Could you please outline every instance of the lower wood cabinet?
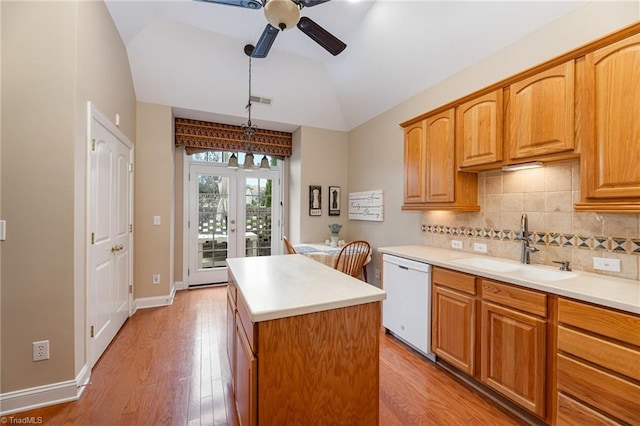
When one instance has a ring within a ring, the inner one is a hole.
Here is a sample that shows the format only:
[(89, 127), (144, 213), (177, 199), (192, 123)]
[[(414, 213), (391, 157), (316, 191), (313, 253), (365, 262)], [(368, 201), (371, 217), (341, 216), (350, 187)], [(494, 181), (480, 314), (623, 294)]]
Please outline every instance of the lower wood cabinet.
[(562, 298), (558, 300), (557, 397), (558, 406), (556, 424), (561, 425), (570, 425), (577, 424), (576, 419), (584, 420), (581, 424), (600, 425), (623, 424), (640, 425), (640, 316), (621, 312)]
[(432, 330), (432, 350), (435, 354), (469, 375), (475, 375), (475, 364), (476, 318), (475, 277), (470, 275), (434, 267), (433, 274), (433, 301)]
[(236, 364), (234, 378), (235, 399), (240, 425), (257, 425), (257, 360), (239, 318), (236, 323)]

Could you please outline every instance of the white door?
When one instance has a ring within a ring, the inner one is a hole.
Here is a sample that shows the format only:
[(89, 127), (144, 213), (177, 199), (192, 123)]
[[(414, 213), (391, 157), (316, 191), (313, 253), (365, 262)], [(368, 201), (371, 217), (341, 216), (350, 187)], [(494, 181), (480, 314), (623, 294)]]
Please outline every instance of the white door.
[(189, 183), (187, 235), (188, 255), (187, 282), (189, 286), (227, 282), (226, 258), (272, 255), (280, 253), (280, 228), (282, 212), (280, 189), (280, 170), (260, 170), (246, 171), (242, 169), (232, 170), (225, 166), (204, 164), (190, 164), (187, 179)]
[(90, 127), (88, 206), (90, 244), (88, 251), (88, 267), (87, 302), (89, 367), (94, 365), (130, 314), (130, 302), (129, 287), (132, 281), (131, 225), (132, 211), (132, 188), (131, 169), (133, 152), (131, 142), (96, 109), (92, 107)]

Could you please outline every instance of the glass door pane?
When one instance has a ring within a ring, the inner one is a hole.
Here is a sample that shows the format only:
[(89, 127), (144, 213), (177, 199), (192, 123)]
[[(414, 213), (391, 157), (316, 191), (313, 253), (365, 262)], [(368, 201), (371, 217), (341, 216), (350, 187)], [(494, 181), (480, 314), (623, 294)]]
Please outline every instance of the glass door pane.
[(273, 236), (273, 223), (274, 211), (272, 201), (273, 183), (272, 179), (256, 177), (247, 177), (245, 183), (246, 190), (245, 197), (245, 216), (246, 230), (245, 239), (246, 243), (245, 256), (268, 256), (272, 254)]

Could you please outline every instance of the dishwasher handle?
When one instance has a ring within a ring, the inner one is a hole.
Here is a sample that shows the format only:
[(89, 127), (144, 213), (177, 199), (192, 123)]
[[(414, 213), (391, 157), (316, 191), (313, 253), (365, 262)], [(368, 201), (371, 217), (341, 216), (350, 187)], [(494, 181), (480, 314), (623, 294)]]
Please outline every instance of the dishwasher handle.
[(418, 262), (413, 260), (396, 256), (385, 254), (383, 254), (383, 262), (389, 264), (398, 266), (406, 270), (413, 270), (426, 273), (429, 273), (431, 269), (431, 265), (422, 262)]

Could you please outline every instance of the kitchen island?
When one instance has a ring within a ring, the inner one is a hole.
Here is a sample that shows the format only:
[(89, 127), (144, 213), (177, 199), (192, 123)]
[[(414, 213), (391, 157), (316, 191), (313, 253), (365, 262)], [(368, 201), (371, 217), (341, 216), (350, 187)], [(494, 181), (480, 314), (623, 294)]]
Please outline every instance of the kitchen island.
[(331, 424), (348, 424), (377, 425), (379, 414), (379, 338), (381, 326), (381, 303), (386, 292), (301, 255), (274, 256), (229, 259), (228, 313), (227, 346), (230, 360), (235, 404), (242, 425)]

